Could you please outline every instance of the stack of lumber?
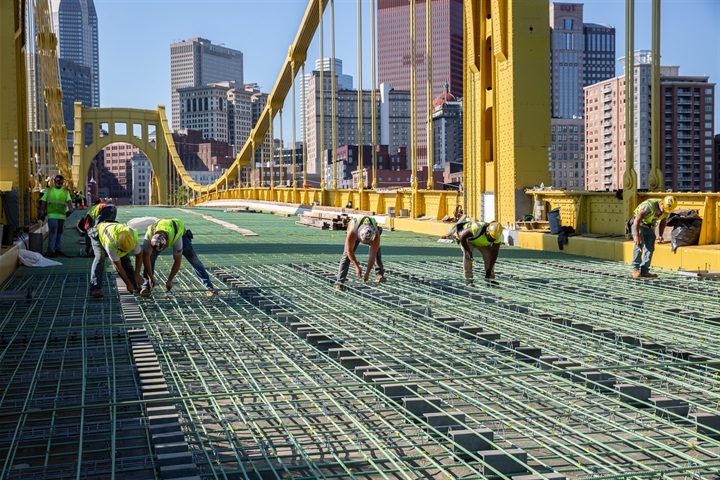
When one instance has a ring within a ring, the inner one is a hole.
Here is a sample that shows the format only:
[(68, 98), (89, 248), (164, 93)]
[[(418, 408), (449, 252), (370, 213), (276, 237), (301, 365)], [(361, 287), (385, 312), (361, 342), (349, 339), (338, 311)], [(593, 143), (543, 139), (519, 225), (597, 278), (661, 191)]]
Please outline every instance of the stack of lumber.
[(296, 221), (296, 224), (306, 226), (323, 229), (324, 230), (346, 230), (350, 219), (347, 215), (336, 213), (310, 211), (299, 215), (299, 221)]

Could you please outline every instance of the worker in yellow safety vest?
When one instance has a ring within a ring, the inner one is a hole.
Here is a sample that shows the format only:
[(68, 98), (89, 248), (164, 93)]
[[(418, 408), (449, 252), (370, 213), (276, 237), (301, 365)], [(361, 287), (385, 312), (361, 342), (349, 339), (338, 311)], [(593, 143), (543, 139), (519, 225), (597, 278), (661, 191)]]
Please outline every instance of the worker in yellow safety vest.
[[(91, 240), (95, 257), (92, 265), (89, 295), (98, 298), (103, 297), (102, 284), (105, 258), (110, 257), (114, 267), (124, 282), (129, 293), (135, 293), (142, 281), (140, 273), (142, 265), (142, 251), (138, 239), (138, 233), (127, 225), (115, 222), (101, 222), (96, 226), (89, 229), (88, 234)], [(131, 251), (135, 256), (135, 265), (134, 270), (128, 255)]]
[(457, 230), (455, 234), (463, 252), (463, 271), (467, 286), (473, 286), (473, 257), (472, 252), (475, 248), (481, 253), (484, 262), (485, 274), (485, 279), (495, 279), (495, 274), (494, 267), (499, 255), (500, 245), (503, 239), (502, 235), (503, 229), (502, 225), (496, 221), (489, 222), (466, 222), (457, 226)]
[(630, 221), (634, 244), (632, 265), (633, 269), (632, 278), (656, 278), (657, 275), (649, 272), (655, 247), (656, 237), (655, 229), (657, 225), (660, 236), (658, 243), (664, 243), (663, 235), (669, 214), (677, 208), (677, 200), (672, 196), (668, 195), (662, 199), (656, 198), (645, 200), (635, 209), (633, 217)]
[(38, 215), (42, 220), (47, 213), (48, 219), (48, 243), (46, 257), (66, 256), (62, 250), (62, 238), (66, 217), (74, 211), (74, 207), (70, 193), (63, 187), (64, 181), (64, 176), (60, 174), (56, 174), (53, 179), (54, 187), (48, 187), (44, 192), (40, 200)]
[(183, 256), (191, 265), (196, 275), (200, 279), (207, 291), (207, 296), (214, 296), (214, 288), (207, 271), (195, 251), (192, 243), (193, 235), (191, 231), (185, 228), (184, 222), (179, 219), (161, 219), (148, 227), (142, 246), (144, 267), (143, 275), (144, 279), (140, 292), (141, 296), (148, 296), (155, 285), (154, 269), (156, 260), (159, 254), (168, 247), (172, 248), (173, 264), (165, 283), (166, 291), (171, 290), (174, 279), (180, 268)]
[(85, 238), (85, 252), (83, 256), (88, 256), (92, 248), (92, 244), (87, 232), (90, 227), (95, 226), (102, 222), (111, 221), (116, 221), (117, 209), (115, 205), (111, 203), (101, 202), (99, 198), (94, 205), (89, 209), (87, 214), (82, 219), (78, 221), (77, 227), (80, 232), (84, 234)]

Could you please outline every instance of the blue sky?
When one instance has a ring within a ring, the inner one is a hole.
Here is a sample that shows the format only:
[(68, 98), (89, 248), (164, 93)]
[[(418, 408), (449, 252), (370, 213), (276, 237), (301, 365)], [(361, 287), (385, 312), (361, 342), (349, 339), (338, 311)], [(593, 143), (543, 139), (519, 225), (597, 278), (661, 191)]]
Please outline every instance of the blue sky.
[[(296, 33), (307, 6), (306, 0), (95, 0), (99, 26), (101, 106), (153, 109), (164, 103), (170, 116), (170, 43), (194, 37), (202, 37), (244, 52), (245, 83), (258, 83), (264, 92), (270, 92)], [(662, 26), (661, 65), (680, 65), (680, 75), (709, 76), (712, 83), (720, 82), (720, 0), (662, 0)], [(357, 87), (357, 0), (335, 0), (336, 56), (343, 60), (344, 73), (353, 75)], [(611, 24), (616, 28), (618, 58), (624, 54), (625, 0), (584, 0), (584, 7), (584, 22)], [(636, 0), (635, 50), (651, 49), (651, 0)], [(369, 39), (365, 32), (364, 42), (363, 89), (370, 86)], [(308, 53), (306, 71), (311, 70), (320, 54), (316, 40)], [(715, 115), (715, 133), (720, 132), (720, 87), (716, 87)], [(324, 56), (330, 56), (329, 17), (325, 16)], [(363, 29), (369, 31), (369, 0), (363, 0)], [(285, 140), (290, 140), (289, 114), (285, 112)]]

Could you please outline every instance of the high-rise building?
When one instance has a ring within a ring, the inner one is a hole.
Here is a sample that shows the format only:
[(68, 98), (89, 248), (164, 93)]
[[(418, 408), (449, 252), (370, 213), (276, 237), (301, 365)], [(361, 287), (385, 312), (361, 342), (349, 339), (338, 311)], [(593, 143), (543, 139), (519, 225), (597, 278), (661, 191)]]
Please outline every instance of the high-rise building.
[[(343, 74), (343, 63), (341, 59), (335, 58), (326, 58), (320, 59), (316, 59), (315, 64), (315, 71), (322, 71), (332, 73), (332, 63), (334, 63), (335, 70), (335, 74), (337, 78), (337, 89), (346, 90), (353, 90), (353, 77), (350, 75)], [(308, 87), (309, 81), (312, 77), (313, 73), (306, 73), (302, 80), (300, 95), (300, 99), (301, 105), (307, 105), (306, 100), (308, 93)], [(305, 117), (301, 114), (300, 123), (301, 138), (304, 138), (306, 132)]]
[[(311, 174), (320, 174), (323, 163), (317, 160), (324, 155), (324, 151), (332, 149), (332, 124), (331, 73), (325, 72), (313, 71), (308, 81), (308, 93), (306, 97), (305, 117), (307, 149), (307, 172)], [(380, 113), (377, 106), (373, 109), (371, 103), (371, 91), (363, 90), (362, 95), (362, 111), (360, 116), (362, 120), (362, 137), (358, 139), (358, 91), (336, 89), (336, 134), (338, 146), (347, 144), (354, 145), (361, 144), (370, 145), (372, 140), (372, 112)], [(321, 123), (320, 92), (320, 75), (324, 76), (323, 86), (324, 90), (324, 124)], [(320, 138), (320, 131), (324, 125), (324, 133), (322, 145)], [(380, 96), (376, 95), (376, 103)]]
[(406, 90), (398, 90), (393, 88), (388, 84), (382, 83), (380, 86), (380, 121), (379, 126), (380, 144), (388, 146), (390, 154), (394, 154), (410, 146), (410, 92)]
[(93, 0), (51, 0), (51, 14), (58, 41), (58, 52), (60, 81), (63, 94), (62, 105), (65, 124), (70, 138), (74, 129), (74, 102), (82, 102), (84, 107), (100, 107), (98, 27), (98, 21)]
[(551, 132), (552, 143), (550, 147), (549, 162), (553, 187), (574, 190), (585, 190), (585, 147), (583, 134), (585, 109), (584, 87), (611, 78), (615, 75), (615, 28), (606, 24), (583, 23), (583, 3), (550, 3), (549, 9), (551, 48)]
[(144, 153), (140, 152), (131, 156), (132, 180), (132, 205), (150, 205), (150, 196), (152, 173), (153, 175), (152, 166)]
[[(251, 130), (257, 122), (267, 102), (268, 95), (259, 91), (257, 84), (248, 84), (244, 85), (233, 82), (218, 82), (207, 85), (196, 87), (187, 87), (178, 89), (180, 109), (180, 130), (196, 130), (201, 132), (204, 139), (228, 143), (233, 147), (233, 156), (237, 155), (249, 138)], [(268, 137), (265, 148), (265, 154), (269, 156), (270, 140)], [(260, 148), (255, 154), (260, 162)]]
[(434, 164), (433, 169), (444, 171), (446, 163), (463, 163), (463, 103), (450, 93), (446, 84), (446, 90), (433, 101), (433, 132)]
[[(400, 90), (415, 90), (417, 95), (417, 110), (414, 115), (417, 120), (417, 158), (418, 166), (427, 165), (427, 131), (425, 127), (428, 114), (428, 105), (443, 89), (444, 84), (448, 82), (450, 91), (453, 95), (462, 96), (463, 89), (463, 0), (417, 0), (416, 5), (416, 43), (415, 47), (416, 69), (416, 85), (411, 85), (411, 44), (409, 40), (411, 21), (411, 8), (408, 0), (377, 0), (377, 34), (378, 80)], [(432, 92), (427, 92), (428, 63), (426, 57), (426, 45), (425, 8), (431, 4), (432, 50)]]
[(174, 131), (180, 128), (180, 102), (178, 89), (186, 87), (200, 87), (214, 83), (227, 81), (243, 84), (243, 56), (242, 52), (219, 45), (215, 45), (209, 40), (196, 37), (189, 40), (171, 44), (171, 79), (172, 113), (172, 127)]
[[(708, 77), (687, 77), (679, 75), (679, 66), (661, 66), (660, 71), (661, 105), (660, 120), (661, 144), (662, 149), (660, 167), (664, 174), (665, 188), (675, 191), (713, 191), (717, 180), (717, 167), (713, 159), (714, 103), (714, 84), (708, 83)], [(625, 75), (585, 87), (586, 171), (587, 190), (614, 190), (622, 187), (623, 176), (626, 168), (625, 145), (626, 138), (625, 105)], [(652, 146), (651, 123), (651, 96), (652, 74), (650, 51), (636, 51), (634, 57), (634, 73), (636, 81), (635, 110), (633, 123), (634, 135), (634, 166), (637, 176), (639, 189), (647, 189), (651, 163)]]

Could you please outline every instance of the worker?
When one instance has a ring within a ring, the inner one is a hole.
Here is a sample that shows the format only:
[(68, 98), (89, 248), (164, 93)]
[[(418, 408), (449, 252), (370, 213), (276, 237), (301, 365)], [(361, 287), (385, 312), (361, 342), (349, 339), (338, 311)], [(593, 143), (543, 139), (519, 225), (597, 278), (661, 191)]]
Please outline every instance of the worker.
[(66, 256), (62, 250), (62, 236), (64, 228), (65, 219), (74, 211), (74, 207), (71, 195), (63, 186), (64, 182), (64, 175), (58, 174), (53, 177), (53, 186), (46, 189), (41, 197), (38, 212), (39, 219), (43, 219), (47, 213), (48, 221), (48, 246), (45, 256), (49, 257)]
[(657, 275), (649, 272), (654, 251), (656, 238), (655, 227), (658, 226), (660, 237), (658, 243), (664, 243), (664, 231), (669, 214), (677, 208), (677, 200), (672, 196), (668, 195), (662, 199), (656, 198), (645, 200), (635, 209), (634, 214), (630, 221), (634, 244), (632, 265), (633, 269), (632, 278), (656, 278)]
[(87, 232), (89, 228), (102, 222), (111, 221), (115, 221), (117, 216), (117, 209), (114, 204), (101, 202), (99, 198), (94, 203), (93, 207), (89, 209), (87, 214), (78, 222), (77, 227), (84, 235), (85, 239), (85, 249), (84, 256), (89, 256), (92, 247), (92, 243)]
[(173, 281), (180, 268), (183, 255), (192, 266), (196, 274), (206, 289), (208, 296), (214, 296), (214, 288), (207, 271), (194, 250), (192, 242), (193, 236), (191, 231), (185, 228), (184, 223), (178, 219), (160, 219), (148, 227), (142, 246), (144, 269), (143, 275), (144, 279), (140, 292), (141, 296), (148, 296), (155, 285), (154, 266), (159, 254), (168, 247), (172, 247), (173, 265), (165, 283), (166, 291), (171, 290)]
[[(138, 233), (126, 225), (115, 222), (101, 222), (97, 226), (89, 228), (88, 233), (91, 240), (95, 256), (92, 264), (89, 295), (98, 298), (103, 297), (102, 284), (104, 273), (105, 258), (110, 257), (114, 267), (124, 282), (129, 293), (135, 293), (142, 281), (140, 273), (142, 265), (142, 251), (138, 239)], [(134, 270), (128, 255), (131, 251), (135, 256), (135, 265)]]
[[(378, 226), (375, 218), (364, 216), (352, 219), (348, 226), (345, 240), (344, 251), (341, 259), (335, 288), (340, 291), (344, 290), (344, 284), (346, 280), (349, 269), (350, 263), (352, 263), (359, 278), (366, 282), (368, 281), (370, 272), (374, 267), (376, 276), (375, 277), (375, 282), (385, 282), (384, 269), (381, 256), (380, 241), (380, 237), (382, 233), (382, 228)], [(355, 255), (355, 251), (360, 243), (362, 243), (369, 246), (369, 257), (364, 277), (362, 268), (359, 264)]]
[(489, 222), (467, 222), (457, 226), (456, 236), (463, 253), (463, 270), (465, 281), (468, 286), (473, 286), (473, 257), (472, 253), (473, 249), (478, 249), (483, 257), (485, 272), (485, 279), (495, 279), (495, 273), (494, 267), (498, 257), (502, 238), (503, 227), (499, 222), (495, 221)]

